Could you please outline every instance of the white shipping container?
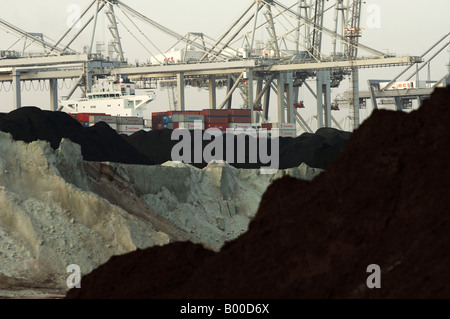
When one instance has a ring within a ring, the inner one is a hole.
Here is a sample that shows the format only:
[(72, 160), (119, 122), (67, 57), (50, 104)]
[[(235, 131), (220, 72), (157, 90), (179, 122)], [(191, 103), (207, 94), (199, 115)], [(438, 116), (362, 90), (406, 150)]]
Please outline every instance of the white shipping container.
[(200, 121), (204, 121), (204, 117), (203, 115), (189, 114), (173, 114), (172, 117), (172, 122), (187, 122)]
[(128, 124), (126, 125), (144, 125), (144, 119), (139, 117), (117, 117), (117, 124), (122, 125)]
[[(199, 129), (204, 130), (205, 126), (203, 122), (199, 123), (200, 122), (194, 123), (196, 122), (178, 122), (178, 129), (188, 129), (190, 130), (195, 129)], [(174, 127), (176, 127), (175, 123), (173, 123), (174, 125)]]
[(90, 115), (89, 118), (89, 122), (94, 124), (100, 122), (104, 122), (110, 124), (116, 124), (116, 117), (104, 115)]
[[(398, 82), (394, 82), (391, 86), (386, 89), (388, 90), (404, 90), (408, 89), (415, 88), (415, 82), (411, 81), (402, 81)], [(380, 89), (384, 89), (389, 83), (390, 82), (383, 82), (378, 85), (380, 85)]]
[(276, 129), (272, 129), (272, 134), (275, 134), (275, 136), (284, 137), (297, 137), (297, 133), (296, 129), (282, 129), (274, 128)]
[(296, 130), (291, 130), (281, 129), (280, 131), (280, 135), (278, 136), (283, 137), (294, 137), (295, 139), (296, 135), (297, 137)]
[(127, 125), (121, 124), (123, 125), (117, 125), (117, 128), (118, 132), (136, 132), (144, 129), (143, 125)]
[(228, 126), (229, 128), (236, 129), (240, 128), (244, 129), (248, 129), (252, 127), (251, 123), (229, 123)]
[(296, 124), (294, 123), (273, 123), (273, 128), (286, 129), (296, 130)]

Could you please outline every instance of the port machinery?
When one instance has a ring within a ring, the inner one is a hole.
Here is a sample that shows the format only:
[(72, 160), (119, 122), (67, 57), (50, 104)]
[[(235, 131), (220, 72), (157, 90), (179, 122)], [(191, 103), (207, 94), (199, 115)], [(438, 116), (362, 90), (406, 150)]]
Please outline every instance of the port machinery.
[[(394, 66), (412, 66), (422, 62), (424, 57), (389, 55), (364, 45), (360, 41), (362, 34), (360, 23), (362, 0), (299, 0), (293, 1), (251, 0), (246, 8), (217, 40), (199, 32), (192, 32), (182, 35), (166, 27), (131, 7), (123, 0), (93, 0), (56, 41), (49, 40), (44, 34), (27, 32), (0, 17), (0, 27), (24, 40), (38, 45), (43, 49), (43, 53), (31, 55), (24, 51), (0, 50), (0, 82), (11, 82), (15, 108), (21, 107), (21, 81), (48, 81), (51, 100), (51, 108), (56, 111), (61, 109), (61, 100), (69, 99), (79, 87), (86, 98), (99, 79), (107, 77), (134, 81), (140, 88), (153, 88), (159, 83), (171, 90), (173, 107), (179, 110), (185, 110), (185, 86), (195, 86), (207, 88), (209, 92), (209, 107), (213, 109), (231, 108), (233, 95), (239, 90), (244, 102), (243, 107), (251, 110), (252, 122), (269, 122), (270, 95), (275, 93), (278, 119), (279, 123), (297, 123), (303, 131), (312, 132), (311, 128), (300, 112), (304, 105), (299, 99), (299, 88), (304, 85), (317, 100), (316, 111), (317, 127), (341, 127), (330, 111), (339, 109), (339, 105), (331, 100), (331, 88), (338, 88), (345, 76), (350, 78), (350, 90), (345, 100), (350, 110), (349, 116), (354, 130), (359, 124), (360, 95), (358, 71), (362, 68), (372, 68)], [(149, 52), (149, 62), (133, 65), (127, 62), (119, 30), (119, 24)], [(99, 50), (95, 38), (100, 13), (104, 13), (110, 24), (108, 28), (111, 33), (107, 57)], [(174, 39), (175, 43), (169, 50), (161, 51), (138, 23), (148, 25)], [(72, 79), (74, 83), (66, 97), (58, 96), (58, 80)], [(82, 53), (72, 48), (73, 42), (80, 37), (89, 41)], [(226, 87), (227, 92), (223, 101), (217, 101), (217, 87)], [(328, 54), (323, 53), (324, 41), (331, 41), (333, 51)], [(324, 22), (332, 15), (334, 27), (329, 29)], [(265, 32), (265, 42), (257, 38), (257, 31)], [(316, 81), (315, 87), (307, 83), (308, 78)]]

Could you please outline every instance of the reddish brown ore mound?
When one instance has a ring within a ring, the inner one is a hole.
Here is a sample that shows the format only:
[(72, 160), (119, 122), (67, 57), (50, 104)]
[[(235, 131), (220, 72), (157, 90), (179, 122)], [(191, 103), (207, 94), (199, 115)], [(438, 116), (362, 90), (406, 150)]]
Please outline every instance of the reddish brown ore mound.
[[(247, 233), (225, 245), (220, 253), (213, 254), (189, 243), (178, 243), (163, 247), (151, 248), (114, 258), (82, 279), (81, 288), (69, 291), (67, 298), (301, 298), (450, 298), (450, 126), (450, 87), (435, 91), (419, 110), (409, 114), (389, 111), (377, 111), (353, 134), (346, 149), (327, 171), (310, 182), (285, 177), (273, 183), (264, 194), (259, 210)], [(381, 289), (369, 289), (366, 285), (369, 264), (378, 264), (381, 268)]]

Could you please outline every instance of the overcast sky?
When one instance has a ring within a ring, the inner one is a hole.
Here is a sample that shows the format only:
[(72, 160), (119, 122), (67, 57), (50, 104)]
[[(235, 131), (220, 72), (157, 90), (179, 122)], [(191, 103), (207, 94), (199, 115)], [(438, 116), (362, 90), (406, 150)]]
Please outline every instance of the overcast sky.
[[(426, 2), (418, 0), (366, 0), (363, 6), (361, 25), (364, 31), (361, 43), (381, 51), (404, 55), (420, 55), (446, 33), (450, 31), (450, 0), (431, 0)], [(226, 29), (252, 2), (251, 0), (229, 0), (225, 1), (209, 0), (179, 0), (163, 1), (141, 0), (123, 0), (124, 2), (155, 21), (180, 34), (188, 32), (203, 32), (216, 40)], [(12, 1), (0, 0), (0, 18), (12, 23), (29, 32), (40, 32), (52, 39), (56, 39), (64, 32), (67, 23), (75, 12), (73, 5), (79, 6), (82, 11), (92, 0), (20, 0)], [(123, 26), (120, 31), (123, 38), (125, 53), (130, 62), (145, 61), (149, 58), (148, 52), (141, 47)], [(137, 23), (142, 30), (160, 50), (167, 50), (176, 40), (145, 24)], [(367, 89), (367, 78), (391, 78), (403, 69), (398, 67), (377, 69), (362, 70), (360, 88)], [(186, 96), (188, 108), (204, 108), (209, 104), (204, 92), (200, 92), (196, 89), (189, 89)], [(37, 105), (48, 109), (48, 93), (33, 92), (23, 94), (23, 105)], [(432, 80), (440, 79), (446, 72), (446, 65), (449, 61), (449, 54), (446, 49), (432, 65)], [(108, 42), (110, 38), (107, 28), (108, 23), (105, 15), (100, 15), (96, 40)], [(0, 93), (0, 111), (11, 111), (12, 92), (5, 93), (3, 87)], [(17, 39), (6, 33), (0, 27), (0, 50), (8, 49)], [(167, 104), (167, 92), (157, 90), (158, 98), (152, 105), (152, 110), (163, 110)], [(89, 43), (92, 28), (88, 27), (79, 41), (74, 43), (74, 49), (80, 49)], [(333, 16), (331, 12), (326, 15), (326, 25), (331, 28)], [(333, 98), (339, 92), (347, 89), (347, 83), (343, 82), (343, 87), (338, 90), (333, 90)], [(330, 46), (331, 38), (324, 36), (324, 48)], [(302, 89), (305, 101), (313, 102), (307, 92)], [(288, 23), (281, 19), (277, 26), (278, 30)], [(294, 4), (294, 0), (278, 0), (287, 5)], [(262, 37), (268, 33), (261, 29), (255, 36)], [(158, 52), (146, 41), (147, 47), (156, 54)], [(23, 43), (12, 47), (12, 49), (20, 50)], [(426, 69), (421, 74), (421, 79), (426, 80)], [(222, 89), (218, 94), (219, 99), (226, 94)], [(137, 30), (128, 22), (127, 27), (131, 30)], [(262, 15), (259, 21), (264, 21)], [(334, 0), (328, 2), (334, 4)]]

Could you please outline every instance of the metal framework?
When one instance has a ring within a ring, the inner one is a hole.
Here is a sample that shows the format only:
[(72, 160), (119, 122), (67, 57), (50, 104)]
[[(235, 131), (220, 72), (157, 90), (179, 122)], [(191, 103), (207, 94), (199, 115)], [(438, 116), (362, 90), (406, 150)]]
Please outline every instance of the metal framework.
[[(365, 104), (365, 100), (371, 100), (373, 109), (379, 109), (379, 99), (384, 104), (394, 104), (398, 111), (412, 108), (412, 101), (416, 100), (418, 105), (422, 104), (423, 99), (428, 98), (435, 88), (450, 85), (450, 68), (445, 76), (437, 81), (431, 81), (429, 75), (424, 85), (419, 79), (419, 72), (426, 67), (430, 68), (431, 62), (446, 48), (450, 48), (450, 33), (447, 33), (442, 37), (421, 55), (417, 59), (421, 61), (425, 61), (421, 67), (417, 64), (412, 64), (408, 66), (391, 80), (368, 80), (368, 91), (363, 91), (359, 92), (359, 100)], [(342, 106), (348, 106), (352, 97), (352, 92), (344, 92), (344, 97), (336, 102)], [(394, 83), (408, 83), (412, 85), (406, 88), (393, 88)], [(411, 70), (414, 65), (416, 66), (416, 70), (409, 76), (398, 82), (407, 72)]]
[[(362, 68), (373, 68), (405, 65), (411, 67), (421, 62), (423, 57), (401, 57), (387, 56), (383, 53), (360, 43), (361, 32), (360, 23), (362, 0), (337, 0), (332, 3), (322, 0), (295, 0), (289, 6), (275, 0), (252, 0), (237, 20), (233, 22), (217, 40), (202, 33), (192, 32), (182, 35), (166, 27), (131, 7), (122, 0), (93, 0), (58, 40), (50, 42), (37, 34), (29, 33), (1, 19), (0, 24), (19, 37), (28, 39), (41, 46), (44, 50), (41, 56), (25, 59), (19, 54), (5, 50), (0, 52), (0, 82), (12, 82), (16, 108), (21, 106), (20, 81), (50, 81), (52, 108), (58, 110), (57, 79), (74, 79), (74, 84), (69, 93), (70, 97), (80, 86), (85, 94), (89, 92), (96, 77), (112, 76), (129, 78), (142, 84), (163, 81), (168, 88), (173, 107), (181, 110), (185, 109), (185, 87), (195, 81), (199, 86), (209, 88), (209, 108), (231, 108), (233, 95), (238, 90), (243, 97), (244, 107), (252, 110), (252, 121), (269, 122), (269, 111), (272, 92), (277, 95), (278, 122), (297, 123), (302, 131), (313, 132), (295, 105), (299, 105), (299, 88), (304, 84), (317, 100), (317, 127), (341, 127), (331, 114), (331, 89), (339, 86), (346, 75), (351, 77), (351, 94), (349, 101), (354, 129), (359, 125), (359, 89), (358, 70)], [(153, 62), (132, 67), (127, 62), (119, 30), (119, 22), (147, 51)], [(112, 38), (109, 44), (109, 57), (93, 51), (99, 13), (106, 13)], [(175, 43), (167, 52), (158, 48), (138, 23), (144, 24), (174, 39)], [(71, 48), (75, 40), (86, 34), (87, 27), (91, 27), (88, 46), (84, 52), (77, 52)], [(169, 50), (180, 44), (185, 46), (178, 60), (170, 59)], [(227, 87), (227, 93), (223, 101), (217, 101), (216, 88), (223, 85)], [(329, 15), (334, 13), (334, 29), (327, 28), (324, 23)], [(322, 51), (324, 41), (332, 41), (332, 51), (329, 55)], [(259, 29), (267, 29), (267, 34), (263, 40), (256, 37)], [(316, 88), (312, 87), (307, 83), (308, 79), (316, 79)], [(360, 57), (359, 52), (364, 52), (370, 56)], [(72, 27), (77, 24), (82, 25), (78, 30)]]

